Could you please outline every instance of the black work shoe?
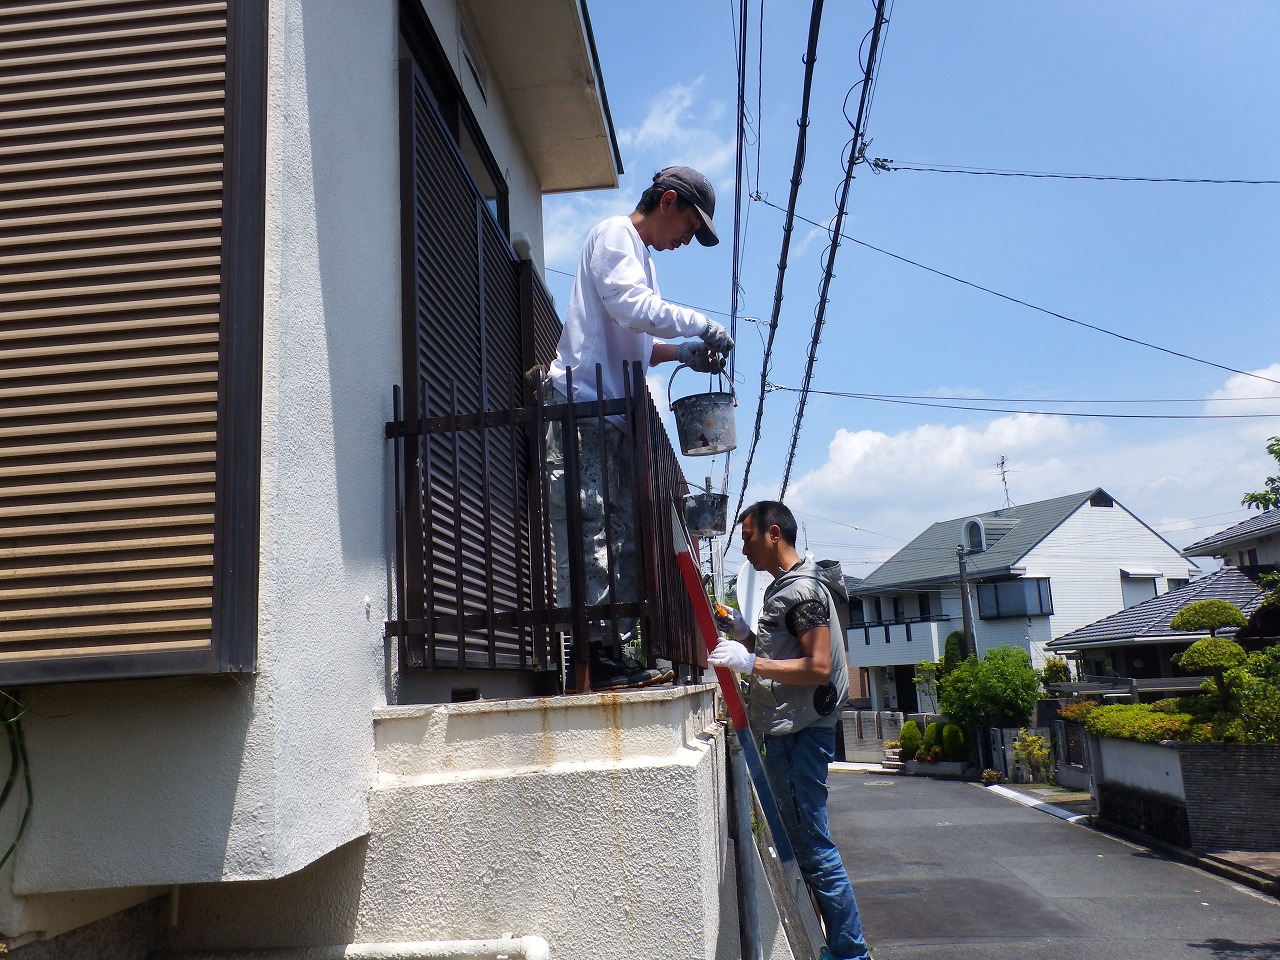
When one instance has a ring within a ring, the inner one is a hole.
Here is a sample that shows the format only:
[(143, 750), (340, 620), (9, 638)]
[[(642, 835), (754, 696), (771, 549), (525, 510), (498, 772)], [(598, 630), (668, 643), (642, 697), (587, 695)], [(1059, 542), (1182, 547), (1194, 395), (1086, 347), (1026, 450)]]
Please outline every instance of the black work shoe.
[(593, 656), (589, 667), (591, 687), (596, 691), (651, 686), (674, 678), (674, 671), (669, 669), (665, 671), (652, 668), (646, 668), (633, 658), (625, 655), (621, 659), (602, 654), (596, 655), (593, 650)]

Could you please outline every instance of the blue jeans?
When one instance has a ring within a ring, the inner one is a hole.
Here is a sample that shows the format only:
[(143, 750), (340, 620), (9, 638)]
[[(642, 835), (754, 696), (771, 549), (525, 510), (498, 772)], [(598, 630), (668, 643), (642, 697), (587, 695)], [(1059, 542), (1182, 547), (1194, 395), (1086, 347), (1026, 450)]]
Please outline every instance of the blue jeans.
[(828, 764), (834, 757), (835, 733), (832, 727), (810, 727), (793, 734), (766, 736), (764, 751), (764, 765), (801, 872), (816, 898), (825, 926), (828, 945), (835, 960), (864, 960), (868, 954), (855, 895), (838, 850), (829, 833), (826, 805)]

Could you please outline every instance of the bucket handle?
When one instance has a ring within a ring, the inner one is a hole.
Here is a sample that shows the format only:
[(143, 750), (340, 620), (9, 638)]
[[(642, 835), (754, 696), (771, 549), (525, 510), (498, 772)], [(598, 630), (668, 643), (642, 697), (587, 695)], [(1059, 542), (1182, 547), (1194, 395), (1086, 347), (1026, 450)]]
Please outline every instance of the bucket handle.
[[(675, 377), (679, 370), (687, 368), (692, 369), (688, 364), (679, 363), (673, 372), (668, 384), (668, 395), (669, 409), (674, 409), (674, 402), (672, 398), (672, 388)], [(731, 378), (729, 378), (729, 392), (734, 402), (736, 408), (736, 392)], [(722, 372), (716, 375), (722, 382), (724, 378), (723, 372)]]

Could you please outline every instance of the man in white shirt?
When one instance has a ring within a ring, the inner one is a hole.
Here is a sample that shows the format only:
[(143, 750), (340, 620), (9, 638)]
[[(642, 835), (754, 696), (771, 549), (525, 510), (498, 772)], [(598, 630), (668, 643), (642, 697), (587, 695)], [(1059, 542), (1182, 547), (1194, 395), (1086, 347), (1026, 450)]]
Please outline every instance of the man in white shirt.
[[(705, 247), (719, 243), (712, 219), (716, 196), (707, 178), (690, 167), (673, 166), (658, 172), (631, 215), (611, 217), (594, 226), (584, 245), (569, 300), (565, 324), (547, 380), (547, 402), (562, 403), (567, 399), (566, 370), (572, 370), (574, 402), (597, 400), (597, 367), (602, 368), (603, 399), (620, 398), (634, 361), (649, 365), (677, 360), (700, 372), (719, 372), (734, 342), (725, 327), (695, 310), (662, 300), (650, 250), (676, 250), (696, 239)], [(624, 425), (607, 422), (603, 437), (593, 420), (579, 423), (579, 458), (586, 592), (577, 602), (588, 605), (638, 600), (630, 446)], [(672, 672), (647, 669), (626, 654), (613, 654), (614, 630), (607, 621), (590, 624), (590, 669), (576, 679), (578, 692), (655, 684), (672, 678)], [(570, 603), (563, 446), (557, 422), (549, 428), (547, 453), (553, 535), (557, 545), (557, 605), (564, 607)], [(623, 645), (635, 636), (634, 619), (618, 623), (618, 638)], [(604, 524), (604, 489), (607, 470), (611, 523)], [(691, 338), (675, 344), (658, 338)], [(609, 554), (615, 570), (610, 577)]]

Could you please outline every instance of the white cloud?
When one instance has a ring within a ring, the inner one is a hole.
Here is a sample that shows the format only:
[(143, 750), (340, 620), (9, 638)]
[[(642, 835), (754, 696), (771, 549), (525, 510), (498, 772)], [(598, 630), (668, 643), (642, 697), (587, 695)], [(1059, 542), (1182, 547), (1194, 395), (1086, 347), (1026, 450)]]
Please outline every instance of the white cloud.
[(593, 225), (608, 216), (629, 212), (655, 171), (674, 163), (698, 168), (713, 182), (719, 197), (732, 198), (735, 148), (732, 114), (725, 103), (709, 99), (701, 93), (702, 79), (658, 90), (650, 102), (646, 114), (638, 124), (618, 127), (617, 135), (628, 173), (622, 177), (619, 190), (547, 197), (544, 202), (545, 259), (548, 266), (572, 272), (585, 235)]

